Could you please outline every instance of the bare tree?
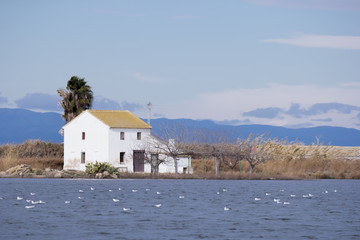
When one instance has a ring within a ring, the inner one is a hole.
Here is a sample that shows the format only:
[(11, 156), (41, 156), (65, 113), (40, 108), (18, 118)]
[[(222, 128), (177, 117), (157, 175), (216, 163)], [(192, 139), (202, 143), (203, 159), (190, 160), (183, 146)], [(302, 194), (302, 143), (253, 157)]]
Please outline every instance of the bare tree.
[(254, 168), (258, 165), (274, 158), (275, 154), (278, 150), (281, 145), (278, 142), (262, 135), (255, 137), (253, 135), (249, 135), (244, 141), (239, 141), (239, 148), (241, 149), (243, 158), (250, 164), (250, 174), (252, 173)]
[(195, 135), (189, 135), (189, 131), (185, 124), (175, 124), (168, 126), (162, 126), (161, 131), (158, 137), (156, 137), (158, 143), (156, 147), (160, 152), (173, 159), (175, 170), (176, 177), (178, 173), (178, 157), (181, 155), (187, 155), (192, 154), (194, 150), (195, 144), (193, 140)]

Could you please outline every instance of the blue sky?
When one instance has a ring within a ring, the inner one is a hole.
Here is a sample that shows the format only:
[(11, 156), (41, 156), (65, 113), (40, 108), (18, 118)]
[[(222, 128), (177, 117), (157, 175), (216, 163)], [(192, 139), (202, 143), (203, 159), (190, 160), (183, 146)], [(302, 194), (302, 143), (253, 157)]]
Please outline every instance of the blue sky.
[(147, 116), (146, 104), (151, 100), (153, 117), (208, 119), (231, 124), (265, 124), (290, 127), (309, 127), (322, 125), (360, 128), (360, 0), (294, 0), (178, 1), (102, 1), (98, 0), (52, 1), (1, 0), (0, 7), (0, 107), (23, 108), (41, 111), (62, 111), (57, 104), (56, 89), (65, 87), (68, 80), (74, 75), (85, 78), (94, 91), (95, 98), (94, 109), (128, 109), (143, 117)]

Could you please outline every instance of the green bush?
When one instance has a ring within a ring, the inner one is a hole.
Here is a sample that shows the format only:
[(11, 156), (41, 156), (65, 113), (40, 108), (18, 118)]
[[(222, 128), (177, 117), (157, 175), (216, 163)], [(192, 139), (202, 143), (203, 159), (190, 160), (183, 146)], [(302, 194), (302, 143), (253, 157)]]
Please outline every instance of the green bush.
[(93, 174), (102, 173), (106, 171), (107, 171), (111, 174), (115, 174), (119, 173), (117, 168), (113, 167), (112, 165), (106, 162), (100, 163), (96, 161), (95, 163), (88, 163), (86, 166), (86, 173), (91, 175)]

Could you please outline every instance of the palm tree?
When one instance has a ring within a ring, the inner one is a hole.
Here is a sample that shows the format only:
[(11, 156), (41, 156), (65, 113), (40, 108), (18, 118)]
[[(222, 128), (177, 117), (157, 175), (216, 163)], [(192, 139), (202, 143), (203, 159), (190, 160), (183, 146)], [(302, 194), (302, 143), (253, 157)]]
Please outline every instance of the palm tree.
[(91, 108), (93, 99), (93, 93), (90, 86), (88, 85), (84, 78), (80, 78), (76, 76), (72, 76), (70, 80), (67, 83), (66, 89), (58, 89), (57, 91), (62, 100), (60, 100), (60, 104), (64, 110), (64, 114), (62, 116), (66, 121), (66, 123), (70, 121), (77, 116), (83, 111), (87, 109)]

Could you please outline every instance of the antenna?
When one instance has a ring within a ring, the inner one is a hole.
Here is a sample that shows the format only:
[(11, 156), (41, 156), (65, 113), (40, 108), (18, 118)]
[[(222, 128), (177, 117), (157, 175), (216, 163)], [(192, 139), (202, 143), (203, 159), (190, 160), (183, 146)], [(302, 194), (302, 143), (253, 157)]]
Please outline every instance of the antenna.
[(148, 111), (148, 123), (150, 126), (151, 116), (151, 109), (152, 105), (150, 101), (149, 102), (147, 105)]

